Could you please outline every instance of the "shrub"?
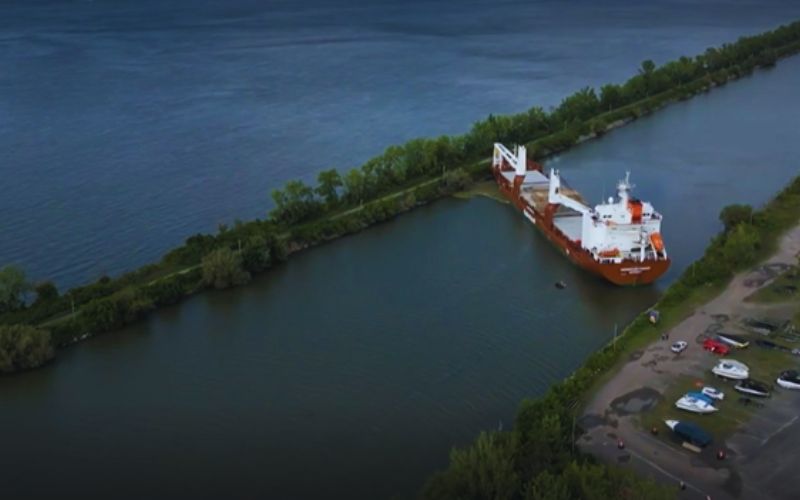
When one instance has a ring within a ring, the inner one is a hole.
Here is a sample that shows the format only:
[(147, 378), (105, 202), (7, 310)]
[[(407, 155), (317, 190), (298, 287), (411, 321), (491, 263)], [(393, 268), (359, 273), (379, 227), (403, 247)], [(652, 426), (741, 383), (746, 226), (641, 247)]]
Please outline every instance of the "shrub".
[(243, 268), (241, 256), (237, 253), (228, 248), (221, 248), (211, 252), (204, 257), (202, 261), (203, 282), (207, 285), (215, 288), (220, 289), (243, 284), (249, 281), (251, 275)]
[(50, 333), (46, 330), (39, 329), (28, 325), (0, 325), (0, 372), (7, 373), (38, 367), (54, 357), (54, 351), (51, 341)]

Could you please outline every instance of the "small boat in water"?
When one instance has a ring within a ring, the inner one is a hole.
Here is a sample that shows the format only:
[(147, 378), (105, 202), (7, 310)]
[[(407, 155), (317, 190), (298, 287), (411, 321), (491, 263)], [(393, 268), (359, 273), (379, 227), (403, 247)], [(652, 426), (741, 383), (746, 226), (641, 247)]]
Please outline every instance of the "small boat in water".
[(710, 435), (699, 426), (691, 422), (685, 422), (677, 420), (665, 420), (665, 424), (677, 435), (686, 441), (692, 444), (700, 447), (704, 447), (711, 443), (712, 439)]
[(565, 289), (567, 285), (566, 284), (563, 280), (562, 280), (555, 283), (555, 287), (559, 289)]
[(702, 414), (712, 413), (718, 410), (715, 406), (704, 399), (700, 399), (686, 395), (676, 401), (675, 405), (677, 408), (695, 413)]
[(701, 391), (704, 394), (716, 400), (724, 400), (724, 392), (721, 391), (713, 387), (708, 386), (704, 386)]
[(717, 333), (717, 337), (720, 341), (725, 343), (733, 347), (738, 348), (745, 348), (749, 345), (749, 341), (742, 337), (726, 333)]
[(723, 359), (718, 362), (717, 365), (712, 368), (712, 373), (718, 376), (734, 380), (744, 380), (749, 378), (749, 368), (743, 363), (730, 359)]
[(761, 397), (768, 397), (770, 394), (770, 388), (767, 384), (751, 379), (747, 379), (745, 380), (741, 380), (734, 388), (738, 391), (752, 396)]
[(777, 379), (777, 384), (781, 387), (788, 389), (800, 389), (800, 372), (793, 370), (788, 370), (781, 373)]

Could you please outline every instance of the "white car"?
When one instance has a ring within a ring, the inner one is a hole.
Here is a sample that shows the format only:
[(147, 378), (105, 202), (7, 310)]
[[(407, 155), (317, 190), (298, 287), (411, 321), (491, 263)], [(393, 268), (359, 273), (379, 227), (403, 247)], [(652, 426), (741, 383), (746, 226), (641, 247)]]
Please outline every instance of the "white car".
[(688, 343), (684, 341), (678, 341), (674, 343), (673, 343), (671, 347), (671, 351), (675, 353), (679, 353), (683, 351), (688, 347)]

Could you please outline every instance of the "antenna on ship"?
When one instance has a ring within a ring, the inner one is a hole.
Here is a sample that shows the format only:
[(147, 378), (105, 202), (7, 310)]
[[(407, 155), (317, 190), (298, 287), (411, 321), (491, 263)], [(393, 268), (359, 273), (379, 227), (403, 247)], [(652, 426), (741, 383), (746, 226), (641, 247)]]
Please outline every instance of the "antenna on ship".
[(634, 185), (630, 183), (630, 171), (626, 171), (625, 179), (619, 181), (617, 187), (619, 196), (623, 202), (627, 202), (629, 198), (629, 192), (633, 189)]

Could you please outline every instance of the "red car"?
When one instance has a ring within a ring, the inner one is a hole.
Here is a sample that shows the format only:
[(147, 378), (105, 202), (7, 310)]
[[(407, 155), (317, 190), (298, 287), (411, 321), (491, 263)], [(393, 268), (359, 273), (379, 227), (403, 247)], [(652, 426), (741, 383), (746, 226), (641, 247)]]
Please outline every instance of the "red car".
[(725, 356), (729, 353), (730, 349), (728, 345), (722, 342), (716, 340), (710, 339), (706, 339), (703, 344), (704, 349), (716, 354)]

